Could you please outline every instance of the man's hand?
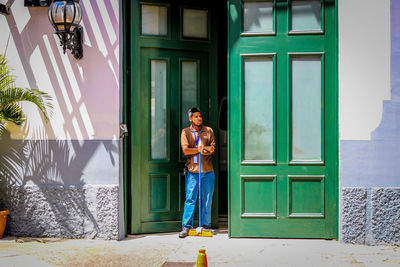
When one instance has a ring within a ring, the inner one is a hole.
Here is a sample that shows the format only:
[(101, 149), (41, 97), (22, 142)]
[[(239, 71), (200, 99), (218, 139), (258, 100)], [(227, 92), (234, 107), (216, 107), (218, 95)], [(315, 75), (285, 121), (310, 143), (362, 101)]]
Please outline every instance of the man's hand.
[(203, 153), (204, 152), (204, 148), (206, 148), (202, 145), (199, 145), (198, 147), (198, 151), (199, 153)]
[(202, 151), (201, 153), (206, 155), (210, 155), (214, 153), (215, 149), (215, 147), (213, 146), (204, 146)]
[(215, 147), (213, 146), (208, 146), (204, 148), (206, 149), (204, 150), (206, 150), (210, 153), (214, 153), (215, 151)]

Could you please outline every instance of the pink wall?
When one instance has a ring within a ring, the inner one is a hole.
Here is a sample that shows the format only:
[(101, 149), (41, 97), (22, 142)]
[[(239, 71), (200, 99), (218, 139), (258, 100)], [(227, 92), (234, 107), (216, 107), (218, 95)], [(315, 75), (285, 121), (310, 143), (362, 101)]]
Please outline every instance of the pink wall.
[(37, 88), (48, 93), (53, 96), (55, 108), (50, 122), (45, 124), (36, 108), (30, 104), (24, 104), (23, 108), (27, 111), (29, 122), (22, 128), (11, 126), (10, 130), (12, 139), (76, 139), (80, 140), (95, 139), (117, 139), (119, 134), (120, 86), (120, 51), (119, 16), (120, 0), (80, 0), (83, 12), (82, 24), (84, 32), (83, 59), (75, 60), (69, 51), (64, 55), (47, 16), (47, 8), (38, 7), (28, 8), (23, 6), (23, 1), (15, 1), (11, 8), (11, 14), (6, 16), (0, 14), (0, 53), (5, 54), (13, 70), (13, 74), (17, 76), (17, 85), (23, 87)]

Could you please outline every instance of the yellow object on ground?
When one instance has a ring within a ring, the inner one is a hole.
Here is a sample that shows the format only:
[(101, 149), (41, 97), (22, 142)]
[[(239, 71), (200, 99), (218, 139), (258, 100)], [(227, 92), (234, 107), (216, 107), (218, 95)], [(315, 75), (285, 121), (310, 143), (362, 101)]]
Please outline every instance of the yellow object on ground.
[(197, 258), (197, 262), (196, 266), (199, 267), (208, 267), (207, 257), (206, 254), (205, 249), (199, 249), (198, 257)]
[(197, 229), (190, 229), (188, 235), (190, 236), (194, 236), (209, 237), (213, 237), (213, 236), (212, 232), (208, 230), (204, 230), (204, 229), (199, 233), (195, 230)]

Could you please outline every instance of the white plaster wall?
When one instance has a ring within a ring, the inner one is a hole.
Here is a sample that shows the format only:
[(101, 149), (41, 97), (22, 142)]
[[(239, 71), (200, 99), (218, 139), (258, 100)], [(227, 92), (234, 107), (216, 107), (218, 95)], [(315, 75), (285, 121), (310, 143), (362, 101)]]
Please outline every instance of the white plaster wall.
[(28, 8), (23, 6), (23, 1), (15, 1), (11, 8), (11, 14), (6, 16), (0, 14), (0, 53), (5, 54), (17, 80), (17, 86), (33, 88), (37, 88), (48, 93), (53, 97), (54, 111), (49, 123), (44, 123), (36, 107), (30, 103), (22, 105), (27, 114), (28, 121), (23, 128), (10, 125), (11, 139), (54, 139), (65, 140), (118, 139), (119, 133), (119, 105), (120, 87), (119, 42), (120, 38), (119, 23), (119, 14), (120, 0), (80, 0), (83, 11), (83, 18), (81, 23), (84, 28), (84, 57), (80, 60), (75, 60), (69, 51), (64, 55), (47, 16), (47, 8), (38, 7)]
[(370, 140), (372, 131), (379, 126), (382, 116), (382, 101), (390, 98), (390, 0), (339, 0), (339, 118), (339, 128), (340, 140)]

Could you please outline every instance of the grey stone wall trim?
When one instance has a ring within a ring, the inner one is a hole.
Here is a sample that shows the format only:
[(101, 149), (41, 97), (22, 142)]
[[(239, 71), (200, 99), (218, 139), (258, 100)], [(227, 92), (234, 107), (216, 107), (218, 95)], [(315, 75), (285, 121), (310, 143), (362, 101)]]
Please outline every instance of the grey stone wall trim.
[(14, 236), (47, 237), (80, 238), (102, 239), (109, 240), (117, 240), (119, 236), (119, 185), (26, 185), (25, 186), (1, 188), (4, 198), (1, 204), (10, 210), (10, 214), (7, 223), (6, 230), (6, 234)]
[(371, 193), (371, 228), (370, 232), (371, 236), (371, 244), (379, 244), (400, 245), (400, 188), (399, 187), (395, 188), (372, 188)]
[(400, 187), (373, 187), (369, 188), (357, 187), (346, 187), (342, 188), (341, 211), (342, 216), (341, 235), (341, 241), (347, 243), (351, 243), (373, 245), (400, 245)]
[(341, 217), (342, 215), (341, 233), (342, 241), (346, 243), (364, 244), (366, 235), (366, 203), (367, 193), (365, 188), (356, 187), (352, 188), (342, 188), (342, 202)]

